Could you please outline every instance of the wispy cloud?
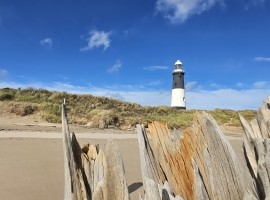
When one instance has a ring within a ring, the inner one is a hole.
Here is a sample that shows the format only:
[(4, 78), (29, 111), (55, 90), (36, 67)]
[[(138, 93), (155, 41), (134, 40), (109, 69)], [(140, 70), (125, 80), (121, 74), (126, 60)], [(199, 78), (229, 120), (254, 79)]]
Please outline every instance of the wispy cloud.
[(200, 87), (196, 81), (189, 81), (191, 82), (187, 82), (185, 85), (185, 90), (188, 91), (201, 89), (201, 85)]
[(53, 43), (53, 42), (52, 38), (45, 38), (41, 40), (40, 39), (40, 44), (44, 47), (48, 48), (52, 47)]
[(246, 0), (244, 1), (245, 3), (245, 8), (247, 11), (250, 7), (259, 6), (265, 3), (267, 1), (265, 0)]
[(154, 81), (152, 81), (147, 84), (149, 86), (160, 86), (162, 83), (162, 81), (158, 80)]
[(156, 3), (156, 11), (162, 13), (163, 13), (164, 17), (169, 19), (171, 23), (182, 23), (186, 21), (189, 18), (194, 15), (199, 15), (204, 12), (210, 9), (215, 5), (219, 3), (219, 4), (224, 5), (222, 0), (157, 0)]
[(256, 57), (255, 56), (254, 61), (259, 62), (270, 62), (270, 57)]
[(120, 60), (118, 59), (112, 67), (107, 70), (107, 72), (112, 73), (119, 71), (122, 66), (122, 64)]
[(268, 81), (260, 81), (253, 83), (253, 87), (259, 89), (261, 89), (270, 88), (270, 82)]
[(237, 82), (239, 83), (236, 83), (236, 87), (242, 88), (246, 86), (246, 84), (241, 82)]
[(4, 69), (0, 69), (0, 81), (5, 80), (8, 76), (8, 71)]
[(212, 83), (209, 85), (213, 88), (217, 89), (226, 88), (226, 86), (216, 83)]
[(68, 80), (70, 78), (66, 76), (61, 74), (58, 74), (57, 76), (62, 79), (64, 80)]
[(139, 84), (132, 85), (128, 84), (120, 85), (122, 84), (113, 84), (115, 85), (110, 85), (104, 86), (104, 89), (108, 90), (119, 91), (138, 91), (143, 90), (146, 88), (143, 85)]
[(102, 31), (93, 30), (89, 32), (89, 37), (87, 39), (88, 43), (87, 46), (80, 49), (82, 51), (87, 51), (96, 48), (104, 46), (103, 47), (104, 52), (106, 49), (110, 47), (111, 40), (109, 38), (112, 32), (110, 31), (108, 32)]
[(155, 65), (156, 66), (151, 66), (143, 67), (143, 69), (149, 71), (164, 70), (168, 70), (168, 67), (167, 66)]

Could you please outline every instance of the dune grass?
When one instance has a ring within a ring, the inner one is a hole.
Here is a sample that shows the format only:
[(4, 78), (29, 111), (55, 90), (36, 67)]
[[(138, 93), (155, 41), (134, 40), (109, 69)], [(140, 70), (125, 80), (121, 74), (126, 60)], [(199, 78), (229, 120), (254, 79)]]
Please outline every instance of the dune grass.
[[(23, 116), (38, 113), (45, 121), (56, 123), (61, 123), (61, 104), (65, 98), (67, 103), (69, 116), (69, 123), (102, 128), (114, 127), (126, 129), (129, 128), (133, 128), (137, 123), (146, 124), (151, 121), (157, 120), (167, 123), (170, 128), (179, 128), (183, 129), (190, 126), (193, 120), (194, 115), (197, 110), (180, 110), (178, 111), (170, 107), (166, 106), (153, 107), (147, 106), (142, 106), (138, 104), (125, 102), (119, 100), (103, 97), (98, 97), (88, 94), (71, 94), (64, 92), (49, 91), (42, 89), (35, 89), (31, 88), (23, 89), (18, 89), (4, 88), (0, 90), (0, 101), (9, 102), (10, 112)], [(231, 126), (240, 126), (238, 112), (240, 112), (245, 118), (249, 120), (255, 117), (257, 111), (249, 110), (236, 111), (232, 110), (216, 109), (217, 110), (207, 111), (216, 119), (219, 124), (225, 124)]]

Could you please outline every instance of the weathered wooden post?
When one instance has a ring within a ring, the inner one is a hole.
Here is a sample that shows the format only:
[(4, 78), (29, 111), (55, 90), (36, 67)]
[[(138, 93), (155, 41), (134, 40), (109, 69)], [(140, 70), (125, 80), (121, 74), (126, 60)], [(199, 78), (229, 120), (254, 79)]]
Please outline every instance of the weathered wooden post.
[(265, 199), (270, 200), (270, 97), (263, 102), (263, 105), (259, 109), (256, 118), (249, 122), (247, 122), (241, 114), (239, 114), (241, 123), (244, 131), (244, 143), (243, 145), (246, 161), (251, 174), (257, 187), (257, 192), (260, 199)]
[(193, 126), (182, 133), (173, 133), (164, 125), (158, 122), (154, 122), (148, 125), (148, 131), (138, 124), (137, 128), (140, 151), (142, 173), (145, 192), (143, 199), (147, 200), (154, 199), (212, 199), (234, 200), (239, 199), (258, 199), (252, 180), (245, 176), (243, 169), (230, 144), (226, 139), (213, 118), (208, 114), (204, 112), (196, 115)]
[(79, 143), (78, 143), (74, 133), (70, 134), (67, 120), (66, 105), (62, 103), (62, 127), (63, 137), (64, 159), (65, 182), (64, 199), (67, 200), (112, 200), (110, 199), (128, 200), (129, 196), (126, 182), (124, 172), (123, 162), (116, 145), (113, 141), (109, 140), (105, 151), (102, 151), (98, 146), (89, 144), (85, 145), (81, 150)]

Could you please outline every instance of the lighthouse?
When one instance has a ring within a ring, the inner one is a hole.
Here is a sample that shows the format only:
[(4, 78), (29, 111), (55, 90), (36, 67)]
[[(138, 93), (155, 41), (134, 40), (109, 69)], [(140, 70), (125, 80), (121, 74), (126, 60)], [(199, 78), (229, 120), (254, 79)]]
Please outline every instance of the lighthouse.
[(177, 109), (186, 109), (185, 94), (184, 80), (184, 76), (185, 72), (184, 71), (182, 62), (179, 60), (177, 60), (174, 65), (174, 69), (172, 74), (173, 76), (172, 92), (171, 101), (171, 107), (173, 107)]

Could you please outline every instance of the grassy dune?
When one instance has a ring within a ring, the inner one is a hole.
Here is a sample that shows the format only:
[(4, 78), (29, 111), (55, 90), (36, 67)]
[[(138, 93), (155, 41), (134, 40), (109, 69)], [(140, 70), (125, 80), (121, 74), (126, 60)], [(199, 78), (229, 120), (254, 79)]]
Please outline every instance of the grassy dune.
[[(134, 127), (138, 123), (142, 123), (147, 124), (148, 122), (156, 120), (166, 122), (170, 128), (185, 128), (191, 125), (194, 114), (197, 110), (182, 110), (178, 111), (172, 108), (165, 106), (154, 107), (146, 106), (142, 106), (138, 104), (125, 102), (114, 99), (103, 97), (98, 97), (91, 95), (71, 94), (64, 92), (49, 91), (42, 89), (34, 89), (30, 88), (26, 89), (16, 89), (4, 88), (0, 90), (0, 101), (4, 102), (3, 107), (7, 112), (14, 113), (20, 116), (30, 115), (37, 112), (43, 119), (49, 122), (57, 123), (61, 122), (61, 104), (65, 97), (69, 111), (69, 123), (73, 124), (86, 125), (90, 127), (106, 128), (111, 127), (115, 127), (125, 129)], [(257, 111), (251, 110), (243, 110), (239, 111), (219, 109), (216, 109), (208, 112), (216, 119), (219, 124), (224, 124), (228, 126), (240, 126), (238, 112), (242, 114), (245, 118), (249, 120), (255, 117)]]

